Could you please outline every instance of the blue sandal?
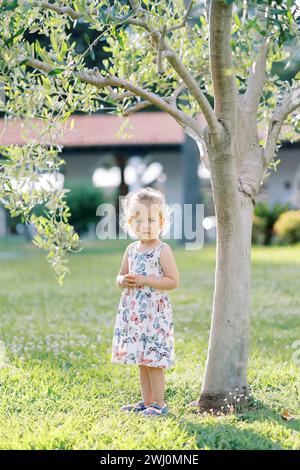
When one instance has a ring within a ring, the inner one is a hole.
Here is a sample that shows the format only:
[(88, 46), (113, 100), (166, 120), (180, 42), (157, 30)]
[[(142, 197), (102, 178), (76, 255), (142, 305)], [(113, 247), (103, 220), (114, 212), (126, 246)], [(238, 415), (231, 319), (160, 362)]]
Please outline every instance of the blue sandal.
[(120, 411), (132, 411), (136, 412), (143, 411), (148, 407), (145, 406), (143, 401), (140, 401), (135, 404), (123, 405), (120, 409)]
[(154, 402), (145, 409), (142, 413), (143, 416), (159, 416), (166, 415), (169, 411), (167, 406), (160, 407), (157, 403)]

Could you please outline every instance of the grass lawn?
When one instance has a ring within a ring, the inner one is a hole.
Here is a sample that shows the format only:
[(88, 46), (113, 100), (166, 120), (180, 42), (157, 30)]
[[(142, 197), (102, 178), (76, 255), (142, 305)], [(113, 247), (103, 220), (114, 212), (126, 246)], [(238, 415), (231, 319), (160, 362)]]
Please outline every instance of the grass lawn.
[[(264, 449), (300, 449), (300, 423), (299, 419), (300, 389), (300, 351), (297, 356), (299, 364), (291, 357), (296, 350), (293, 343), (300, 338), (299, 314), (300, 310), (299, 283), (300, 245), (292, 247), (253, 247), (251, 357), (249, 365), (249, 380), (256, 405), (254, 411), (218, 416), (194, 414), (186, 405), (199, 396), (207, 351), (214, 278), (215, 249), (212, 245), (195, 252), (176, 247), (174, 253), (181, 274), (181, 285), (176, 291), (169, 291), (174, 313), (176, 367), (166, 371), (166, 400), (170, 409), (170, 416), (157, 419), (119, 412), (120, 406), (140, 399), (140, 393), (137, 366), (110, 363), (112, 333), (121, 291), (113, 283), (120, 265), (126, 241), (92, 242), (78, 255), (69, 255), (71, 274), (67, 276), (63, 289), (58, 285), (42, 251), (33, 245), (5, 241), (0, 241), (0, 311), (2, 350), (0, 358), (0, 449)], [(287, 422), (280, 415), (285, 408), (297, 418)]]

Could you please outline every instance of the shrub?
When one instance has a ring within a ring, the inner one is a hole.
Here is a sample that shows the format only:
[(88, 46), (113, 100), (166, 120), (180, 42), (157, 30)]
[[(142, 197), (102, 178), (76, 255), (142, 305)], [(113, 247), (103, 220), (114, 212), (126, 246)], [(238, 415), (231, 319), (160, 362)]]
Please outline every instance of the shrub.
[(300, 210), (292, 210), (284, 213), (280, 216), (274, 225), (274, 231), (279, 240), (285, 243), (290, 244), (294, 244), (300, 241)]
[(289, 203), (283, 204), (277, 202), (271, 206), (265, 202), (260, 202), (256, 204), (254, 211), (252, 239), (253, 243), (260, 243), (264, 245), (270, 245), (274, 234), (273, 229), (274, 224), (278, 218), (281, 214), (287, 211), (291, 208)]
[[(70, 209), (71, 216), (68, 220), (71, 225), (74, 226), (76, 232), (81, 235), (89, 230), (90, 226), (95, 225), (100, 221), (99, 216), (96, 215), (96, 208), (105, 201), (101, 189), (94, 187), (90, 179), (84, 178), (76, 178), (72, 179), (65, 179), (64, 187), (71, 190), (67, 193), (65, 199)], [(45, 204), (35, 206), (33, 212), (37, 215), (43, 214), (46, 209)]]
[(264, 244), (266, 236), (265, 235), (265, 219), (255, 214), (254, 214), (253, 218), (252, 237), (252, 243), (259, 244)]
[(76, 231), (81, 234), (89, 230), (90, 225), (96, 225), (99, 221), (99, 216), (96, 215), (96, 210), (99, 205), (105, 202), (105, 199), (101, 189), (94, 187), (90, 179), (80, 178), (76, 178), (78, 179), (66, 180), (65, 181), (64, 187), (71, 190), (66, 196), (66, 201), (70, 209), (71, 215), (69, 220), (71, 225), (73, 225)]

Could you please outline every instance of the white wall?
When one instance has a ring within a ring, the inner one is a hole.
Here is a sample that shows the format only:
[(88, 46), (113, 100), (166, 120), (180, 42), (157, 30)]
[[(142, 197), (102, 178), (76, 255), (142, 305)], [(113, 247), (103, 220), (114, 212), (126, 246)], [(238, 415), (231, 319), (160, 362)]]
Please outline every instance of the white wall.
[(66, 164), (61, 167), (64, 171), (66, 178), (88, 177), (92, 178), (94, 171), (100, 164), (102, 155), (100, 150), (99, 153), (93, 152), (89, 152), (82, 149), (82, 152), (78, 153), (70, 154), (72, 153), (63, 154), (63, 159), (65, 160)]
[[(286, 147), (282, 146), (274, 160), (281, 159), (281, 160), (277, 166), (277, 170), (267, 170), (271, 173), (264, 181), (264, 183), (260, 191), (259, 200), (264, 200), (272, 205), (277, 201), (284, 204), (290, 202), (299, 206), (299, 194), (300, 186), (298, 187), (300, 179), (300, 148), (296, 146), (294, 147)], [(286, 183), (290, 183), (290, 188), (285, 187)], [(296, 178), (296, 174), (298, 174), (298, 178)]]
[(166, 200), (168, 204), (181, 203), (182, 198), (183, 184), (181, 176), (181, 167), (180, 169), (181, 161), (180, 152), (171, 151), (169, 152), (154, 152), (147, 154), (147, 158), (152, 157), (157, 161), (161, 163), (167, 176), (167, 181), (161, 186), (165, 191)]
[[(179, 151), (158, 152), (150, 152), (144, 157), (147, 159), (160, 162), (162, 165), (167, 176), (167, 180), (161, 184), (161, 190), (165, 191), (166, 199), (169, 204), (177, 203), (181, 203), (182, 197), (182, 186), (181, 171), (180, 167), (181, 163), (180, 156), (180, 151)], [(64, 154), (63, 157), (66, 163), (63, 167), (66, 178), (87, 177), (91, 178), (95, 169), (101, 165), (101, 158), (107, 156), (107, 153), (103, 154), (100, 149), (98, 154), (95, 152), (85, 152), (84, 150), (79, 154)], [(132, 155), (139, 154), (133, 151)]]

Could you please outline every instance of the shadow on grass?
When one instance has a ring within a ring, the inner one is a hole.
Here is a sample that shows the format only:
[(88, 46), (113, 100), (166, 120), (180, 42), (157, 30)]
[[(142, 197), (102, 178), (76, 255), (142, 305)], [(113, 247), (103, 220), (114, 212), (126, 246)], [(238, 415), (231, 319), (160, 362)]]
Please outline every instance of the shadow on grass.
[(296, 418), (290, 421), (284, 420), (279, 412), (269, 407), (260, 401), (256, 400), (254, 405), (252, 402), (249, 407), (243, 406), (235, 412), (220, 414), (213, 423), (202, 422), (202, 418), (213, 415), (211, 413), (199, 412), (195, 407), (186, 409), (195, 414), (196, 420), (199, 416), (199, 423), (181, 417), (180, 422), (185, 431), (191, 435), (195, 436), (197, 447), (222, 450), (280, 450), (286, 449), (281, 442), (269, 438), (261, 433), (256, 432), (252, 429), (244, 429), (237, 427), (237, 423), (226, 423), (218, 421), (226, 416), (231, 416), (239, 422), (243, 422), (247, 424), (258, 422), (262, 423), (266, 422), (279, 425), (291, 430), (300, 431), (300, 421)]
[(190, 421), (183, 421), (182, 425), (186, 433), (195, 436), (196, 445), (199, 449), (222, 450), (279, 450), (284, 449), (280, 442), (272, 440), (267, 437), (256, 432), (251, 429), (242, 429), (238, 428), (233, 424), (217, 422), (213, 424), (203, 423), (198, 424)]

